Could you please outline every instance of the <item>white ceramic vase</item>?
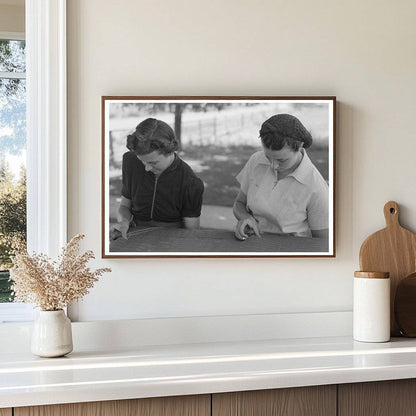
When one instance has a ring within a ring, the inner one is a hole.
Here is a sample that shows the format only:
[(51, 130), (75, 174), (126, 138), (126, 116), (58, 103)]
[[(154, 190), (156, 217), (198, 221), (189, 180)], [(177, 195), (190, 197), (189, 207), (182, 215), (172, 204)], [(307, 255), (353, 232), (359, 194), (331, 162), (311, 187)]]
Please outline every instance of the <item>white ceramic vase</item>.
[(71, 322), (62, 309), (57, 311), (40, 311), (38, 317), (34, 322), (32, 335), (31, 350), (32, 353), (41, 357), (58, 357), (63, 356), (69, 353), (73, 350), (72, 335)]

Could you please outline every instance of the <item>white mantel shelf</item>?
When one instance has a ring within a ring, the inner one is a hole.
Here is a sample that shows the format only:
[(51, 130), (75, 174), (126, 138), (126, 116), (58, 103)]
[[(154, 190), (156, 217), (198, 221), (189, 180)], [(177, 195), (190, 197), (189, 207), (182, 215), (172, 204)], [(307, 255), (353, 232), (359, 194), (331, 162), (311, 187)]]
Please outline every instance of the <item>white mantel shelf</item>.
[(370, 344), (355, 342), (348, 337), (319, 338), (188, 344), (182, 345), (146, 346), (121, 350), (103, 351), (77, 351), (64, 358), (52, 359), (37, 358), (28, 353), (5, 353), (0, 355), (0, 407), (14, 407), (34, 405), (124, 399), (265, 389), (411, 378), (416, 377), (416, 339), (394, 338), (390, 343)]

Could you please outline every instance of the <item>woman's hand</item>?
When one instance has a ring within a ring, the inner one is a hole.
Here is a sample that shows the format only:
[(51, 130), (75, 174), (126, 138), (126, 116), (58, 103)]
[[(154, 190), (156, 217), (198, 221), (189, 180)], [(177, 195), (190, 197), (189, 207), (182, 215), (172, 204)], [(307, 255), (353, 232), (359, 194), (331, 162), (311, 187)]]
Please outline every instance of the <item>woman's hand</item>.
[(200, 217), (184, 217), (183, 220), (183, 224), (184, 228), (189, 229), (199, 229), (200, 227)]
[(120, 222), (119, 222), (111, 226), (110, 231), (110, 240), (115, 240), (121, 237), (122, 237), (127, 240), (128, 239), (127, 234), (129, 228), (130, 222), (125, 220)]
[(235, 231), (235, 237), (240, 240), (246, 240), (249, 236), (254, 234), (260, 237), (260, 234), (257, 222), (253, 216), (248, 212), (247, 207), (247, 197), (245, 193), (240, 189), (233, 206), (233, 212), (235, 216), (238, 220)]
[(260, 234), (257, 222), (253, 217), (249, 217), (238, 221), (235, 232), (235, 237), (240, 240), (246, 240), (249, 236), (254, 234), (260, 237)]
[(132, 221), (133, 217), (130, 210), (132, 205), (131, 200), (129, 200), (122, 195), (117, 217), (118, 222), (110, 227), (110, 240), (115, 240), (121, 237), (128, 240), (127, 233), (129, 228)]

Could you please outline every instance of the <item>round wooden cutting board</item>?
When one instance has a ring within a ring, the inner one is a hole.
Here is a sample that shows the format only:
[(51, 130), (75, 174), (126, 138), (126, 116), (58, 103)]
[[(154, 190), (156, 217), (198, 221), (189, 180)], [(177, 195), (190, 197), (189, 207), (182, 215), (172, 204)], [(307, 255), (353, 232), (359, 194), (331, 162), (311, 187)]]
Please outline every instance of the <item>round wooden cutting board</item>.
[(393, 201), (388, 201), (384, 207), (384, 214), (386, 222), (386, 228), (376, 232), (368, 237), (362, 244), (359, 257), (361, 271), (381, 271), (390, 273), (391, 285), (391, 307), (390, 311), (391, 321), (391, 334), (395, 336), (400, 335), (399, 328), (395, 321), (394, 312), (394, 302), (397, 286), (401, 279), (416, 271), (416, 235), (402, 227), (399, 222), (399, 207), (397, 203)]

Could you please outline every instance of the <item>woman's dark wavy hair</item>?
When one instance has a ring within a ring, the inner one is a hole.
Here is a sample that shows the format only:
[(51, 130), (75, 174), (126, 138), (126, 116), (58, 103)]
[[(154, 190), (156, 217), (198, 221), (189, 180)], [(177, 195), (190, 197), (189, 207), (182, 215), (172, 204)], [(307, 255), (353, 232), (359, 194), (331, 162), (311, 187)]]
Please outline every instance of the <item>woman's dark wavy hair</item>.
[(280, 150), (287, 144), (293, 151), (297, 151), (302, 147), (307, 148), (311, 146), (313, 140), (311, 135), (309, 132), (297, 118), (288, 114), (278, 114), (271, 117), (262, 124), (260, 131), (260, 137), (264, 146), (272, 150)]
[(126, 145), (128, 149), (140, 155), (143, 155), (151, 153), (156, 150), (165, 155), (171, 154), (178, 149), (178, 142), (176, 141), (173, 129), (166, 122), (153, 118), (148, 118), (138, 124), (134, 133), (127, 136), (127, 143)]

